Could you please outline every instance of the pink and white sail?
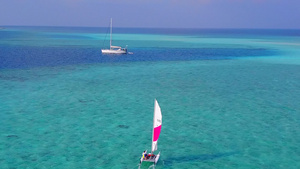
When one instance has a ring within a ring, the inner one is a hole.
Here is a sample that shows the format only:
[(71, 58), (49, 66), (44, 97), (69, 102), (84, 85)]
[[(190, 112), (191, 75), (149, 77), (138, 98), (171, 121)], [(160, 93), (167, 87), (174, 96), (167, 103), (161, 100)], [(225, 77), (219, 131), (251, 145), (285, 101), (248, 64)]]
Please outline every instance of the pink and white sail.
[(156, 149), (157, 151), (157, 143), (161, 130), (162, 120), (162, 116), (160, 107), (156, 99), (155, 100), (154, 113), (153, 128), (152, 145), (152, 152), (151, 150), (152, 154)]

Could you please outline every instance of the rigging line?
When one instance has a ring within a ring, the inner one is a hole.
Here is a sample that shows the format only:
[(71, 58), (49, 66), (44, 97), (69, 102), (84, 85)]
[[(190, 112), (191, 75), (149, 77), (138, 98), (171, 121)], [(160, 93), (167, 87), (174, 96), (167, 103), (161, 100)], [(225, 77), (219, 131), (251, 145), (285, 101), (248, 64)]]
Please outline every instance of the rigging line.
[(110, 27), (110, 23), (108, 27), (107, 28), (107, 29), (104, 40), (102, 46), (102, 50), (104, 48), (104, 44), (106, 41), (107, 35), (109, 31)]

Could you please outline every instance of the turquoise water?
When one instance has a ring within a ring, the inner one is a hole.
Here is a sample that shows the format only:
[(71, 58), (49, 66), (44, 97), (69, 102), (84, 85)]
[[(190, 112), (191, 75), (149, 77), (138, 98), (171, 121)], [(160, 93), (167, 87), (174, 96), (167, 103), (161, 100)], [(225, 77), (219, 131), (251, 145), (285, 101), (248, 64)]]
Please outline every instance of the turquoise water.
[[(106, 29), (100, 30), (93, 28), (67, 28), (9, 27), (0, 31), (0, 98), (0, 168), (129, 168), (137, 168), (141, 154), (146, 149), (151, 150), (154, 97), (159, 101), (163, 116), (162, 132), (157, 146), (161, 156), (156, 168), (224, 168), (229, 169), (248, 168), (296, 169), (300, 168), (300, 56), (300, 37), (295, 30), (278, 31), (264, 30), (222, 30), (207, 31), (201, 30), (173, 30), (169, 31), (154, 29), (115, 29), (114, 44), (124, 46), (129, 44), (129, 50), (135, 54), (118, 56), (102, 55), (100, 51), (105, 36)], [(145, 163), (141, 168), (147, 168), (151, 165)]]

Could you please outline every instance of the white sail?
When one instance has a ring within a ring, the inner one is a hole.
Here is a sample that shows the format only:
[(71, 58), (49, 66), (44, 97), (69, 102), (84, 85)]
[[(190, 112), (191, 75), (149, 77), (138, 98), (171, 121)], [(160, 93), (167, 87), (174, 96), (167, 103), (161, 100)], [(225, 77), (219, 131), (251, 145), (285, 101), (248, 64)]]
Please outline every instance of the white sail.
[(162, 120), (162, 116), (160, 107), (156, 99), (155, 100), (154, 113), (153, 128), (152, 143), (152, 147), (151, 152), (155, 152), (153, 151), (157, 150), (157, 143), (161, 130)]

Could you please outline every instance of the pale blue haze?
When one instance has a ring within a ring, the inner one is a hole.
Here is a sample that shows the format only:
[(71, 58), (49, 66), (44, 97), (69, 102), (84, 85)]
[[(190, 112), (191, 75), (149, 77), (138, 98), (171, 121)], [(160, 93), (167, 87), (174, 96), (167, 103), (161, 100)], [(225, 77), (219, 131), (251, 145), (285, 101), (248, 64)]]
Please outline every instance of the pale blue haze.
[(117, 27), (129, 27), (188, 28), (267, 28), (300, 29), (300, 24), (299, 20), (300, 16), (300, 0), (183, 0), (90, 0), (0, 0), (0, 26), (12, 25), (35, 26), (71, 26), (106, 27), (110, 18), (114, 18), (114, 25)]

